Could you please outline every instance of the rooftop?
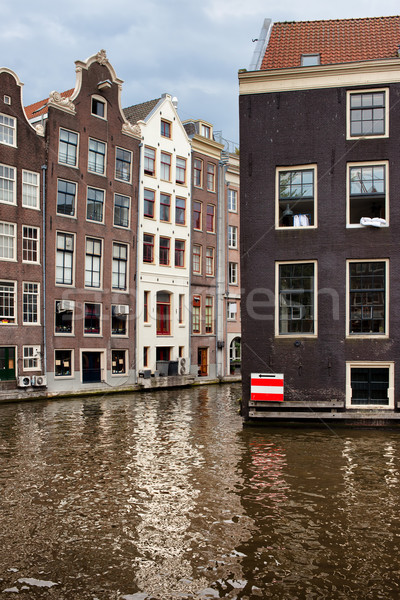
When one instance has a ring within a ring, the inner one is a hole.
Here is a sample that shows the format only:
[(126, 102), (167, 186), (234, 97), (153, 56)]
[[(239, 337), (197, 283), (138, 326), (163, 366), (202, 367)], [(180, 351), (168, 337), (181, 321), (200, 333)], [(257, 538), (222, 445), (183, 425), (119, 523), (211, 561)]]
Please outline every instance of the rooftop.
[(302, 54), (320, 54), (320, 65), (334, 64), (399, 57), (400, 35), (400, 16), (382, 17), (294, 22), (278, 22), (273, 24), (269, 39), (261, 65), (261, 70), (300, 67)]
[(159, 102), (161, 98), (157, 98), (146, 102), (128, 107), (123, 109), (124, 114), (127, 120), (132, 123), (136, 123), (139, 121), (144, 120), (147, 116)]
[[(48, 104), (49, 98), (45, 99), (32, 104), (25, 107), (25, 111), (27, 115), (28, 120), (36, 118), (45, 114), (47, 114), (48, 110)], [(74, 88), (69, 90), (65, 91), (60, 94), (63, 98), (69, 98), (72, 94), (74, 92)]]

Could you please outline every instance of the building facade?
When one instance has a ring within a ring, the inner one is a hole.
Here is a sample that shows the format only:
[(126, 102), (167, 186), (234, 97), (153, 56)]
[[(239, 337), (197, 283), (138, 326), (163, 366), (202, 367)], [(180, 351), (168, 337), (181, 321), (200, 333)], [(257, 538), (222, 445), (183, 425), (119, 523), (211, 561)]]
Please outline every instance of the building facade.
[[(246, 309), (242, 312), (244, 351), (243, 369), (244, 419), (328, 419), (365, 422), (398, 419), (399, 375), (395, 360), (399, 352), (399, 329), (394, 300), (397, 296), (399, 261), (397, 246), (400, 224), (400, 210), (396, 200), (399, 175), (397, 164), (399, 127), (400, 67), (398, 44), (400, 37), (400, 17), (330, 21), (265, 24), (250, 71), (240, 72), (241, 170), (242, 208), (241, 231), (242, 255), (242, 280)], [(264, 397), (260, 399), (253, 374), (265, 376)], [(275, 401), (274, 390), (281, 389), (284, 384), (284, 402)]]

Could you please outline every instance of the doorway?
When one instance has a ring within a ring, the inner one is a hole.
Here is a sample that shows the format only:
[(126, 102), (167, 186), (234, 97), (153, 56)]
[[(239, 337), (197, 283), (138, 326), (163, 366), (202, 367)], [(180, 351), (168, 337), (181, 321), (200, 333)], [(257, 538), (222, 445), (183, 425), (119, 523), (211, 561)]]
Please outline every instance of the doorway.
[(208, 348), (199, 348), (198, 351), (198, 375), (201, 376), (207, 376), (208, 374)]
[(15, 380), (15, 347), (0, 347), (0, 381), (4, 381)]
[(82, 353), (82, 383), (88, 383), (101, 382), (101, 352), (87, 351)]

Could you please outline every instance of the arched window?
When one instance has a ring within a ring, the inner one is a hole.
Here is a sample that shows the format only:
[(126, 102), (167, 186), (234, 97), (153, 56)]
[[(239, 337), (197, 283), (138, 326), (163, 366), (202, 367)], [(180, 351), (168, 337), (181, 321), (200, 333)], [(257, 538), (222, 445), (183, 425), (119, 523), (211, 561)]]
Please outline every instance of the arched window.
[(230, 361), (240, 361), (241, 359), (241, 339), (240, 337), (236, 337), (231, 341), (230, 348)]

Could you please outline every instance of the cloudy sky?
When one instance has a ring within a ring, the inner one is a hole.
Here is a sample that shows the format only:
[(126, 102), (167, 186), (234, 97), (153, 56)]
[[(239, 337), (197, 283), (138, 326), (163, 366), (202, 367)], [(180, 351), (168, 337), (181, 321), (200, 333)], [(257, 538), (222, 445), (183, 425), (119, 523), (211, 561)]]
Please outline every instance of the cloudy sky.
[(310, 0), (306, 3), (283, 0), (276, 2), (261, 0), (77, 0), (56, 1), (0, 0), (2, 19), (0, 42), (1, 65), (15, 71), (24, 84), (24, 104), (29, 104), (47, 97), (51, 90), (62, 91), (75, 86), (75, 60), (84, 60), (104, 47), (117, 74), (124, 82), (122, 99), (124, 107), (155, 98), (166, 92), (178, 98), (180, 119), (201, 118), (213, 123), (215, 130), (222, 130), (224, 138), (238, 142), (238, 69), (249, 67), (256, 43), (251, 40), (258, 37), (265, 17), (276, 21), (306, 20), (395, 15), (400, 13), (399, 0), (337, 0), (333, 2)]

